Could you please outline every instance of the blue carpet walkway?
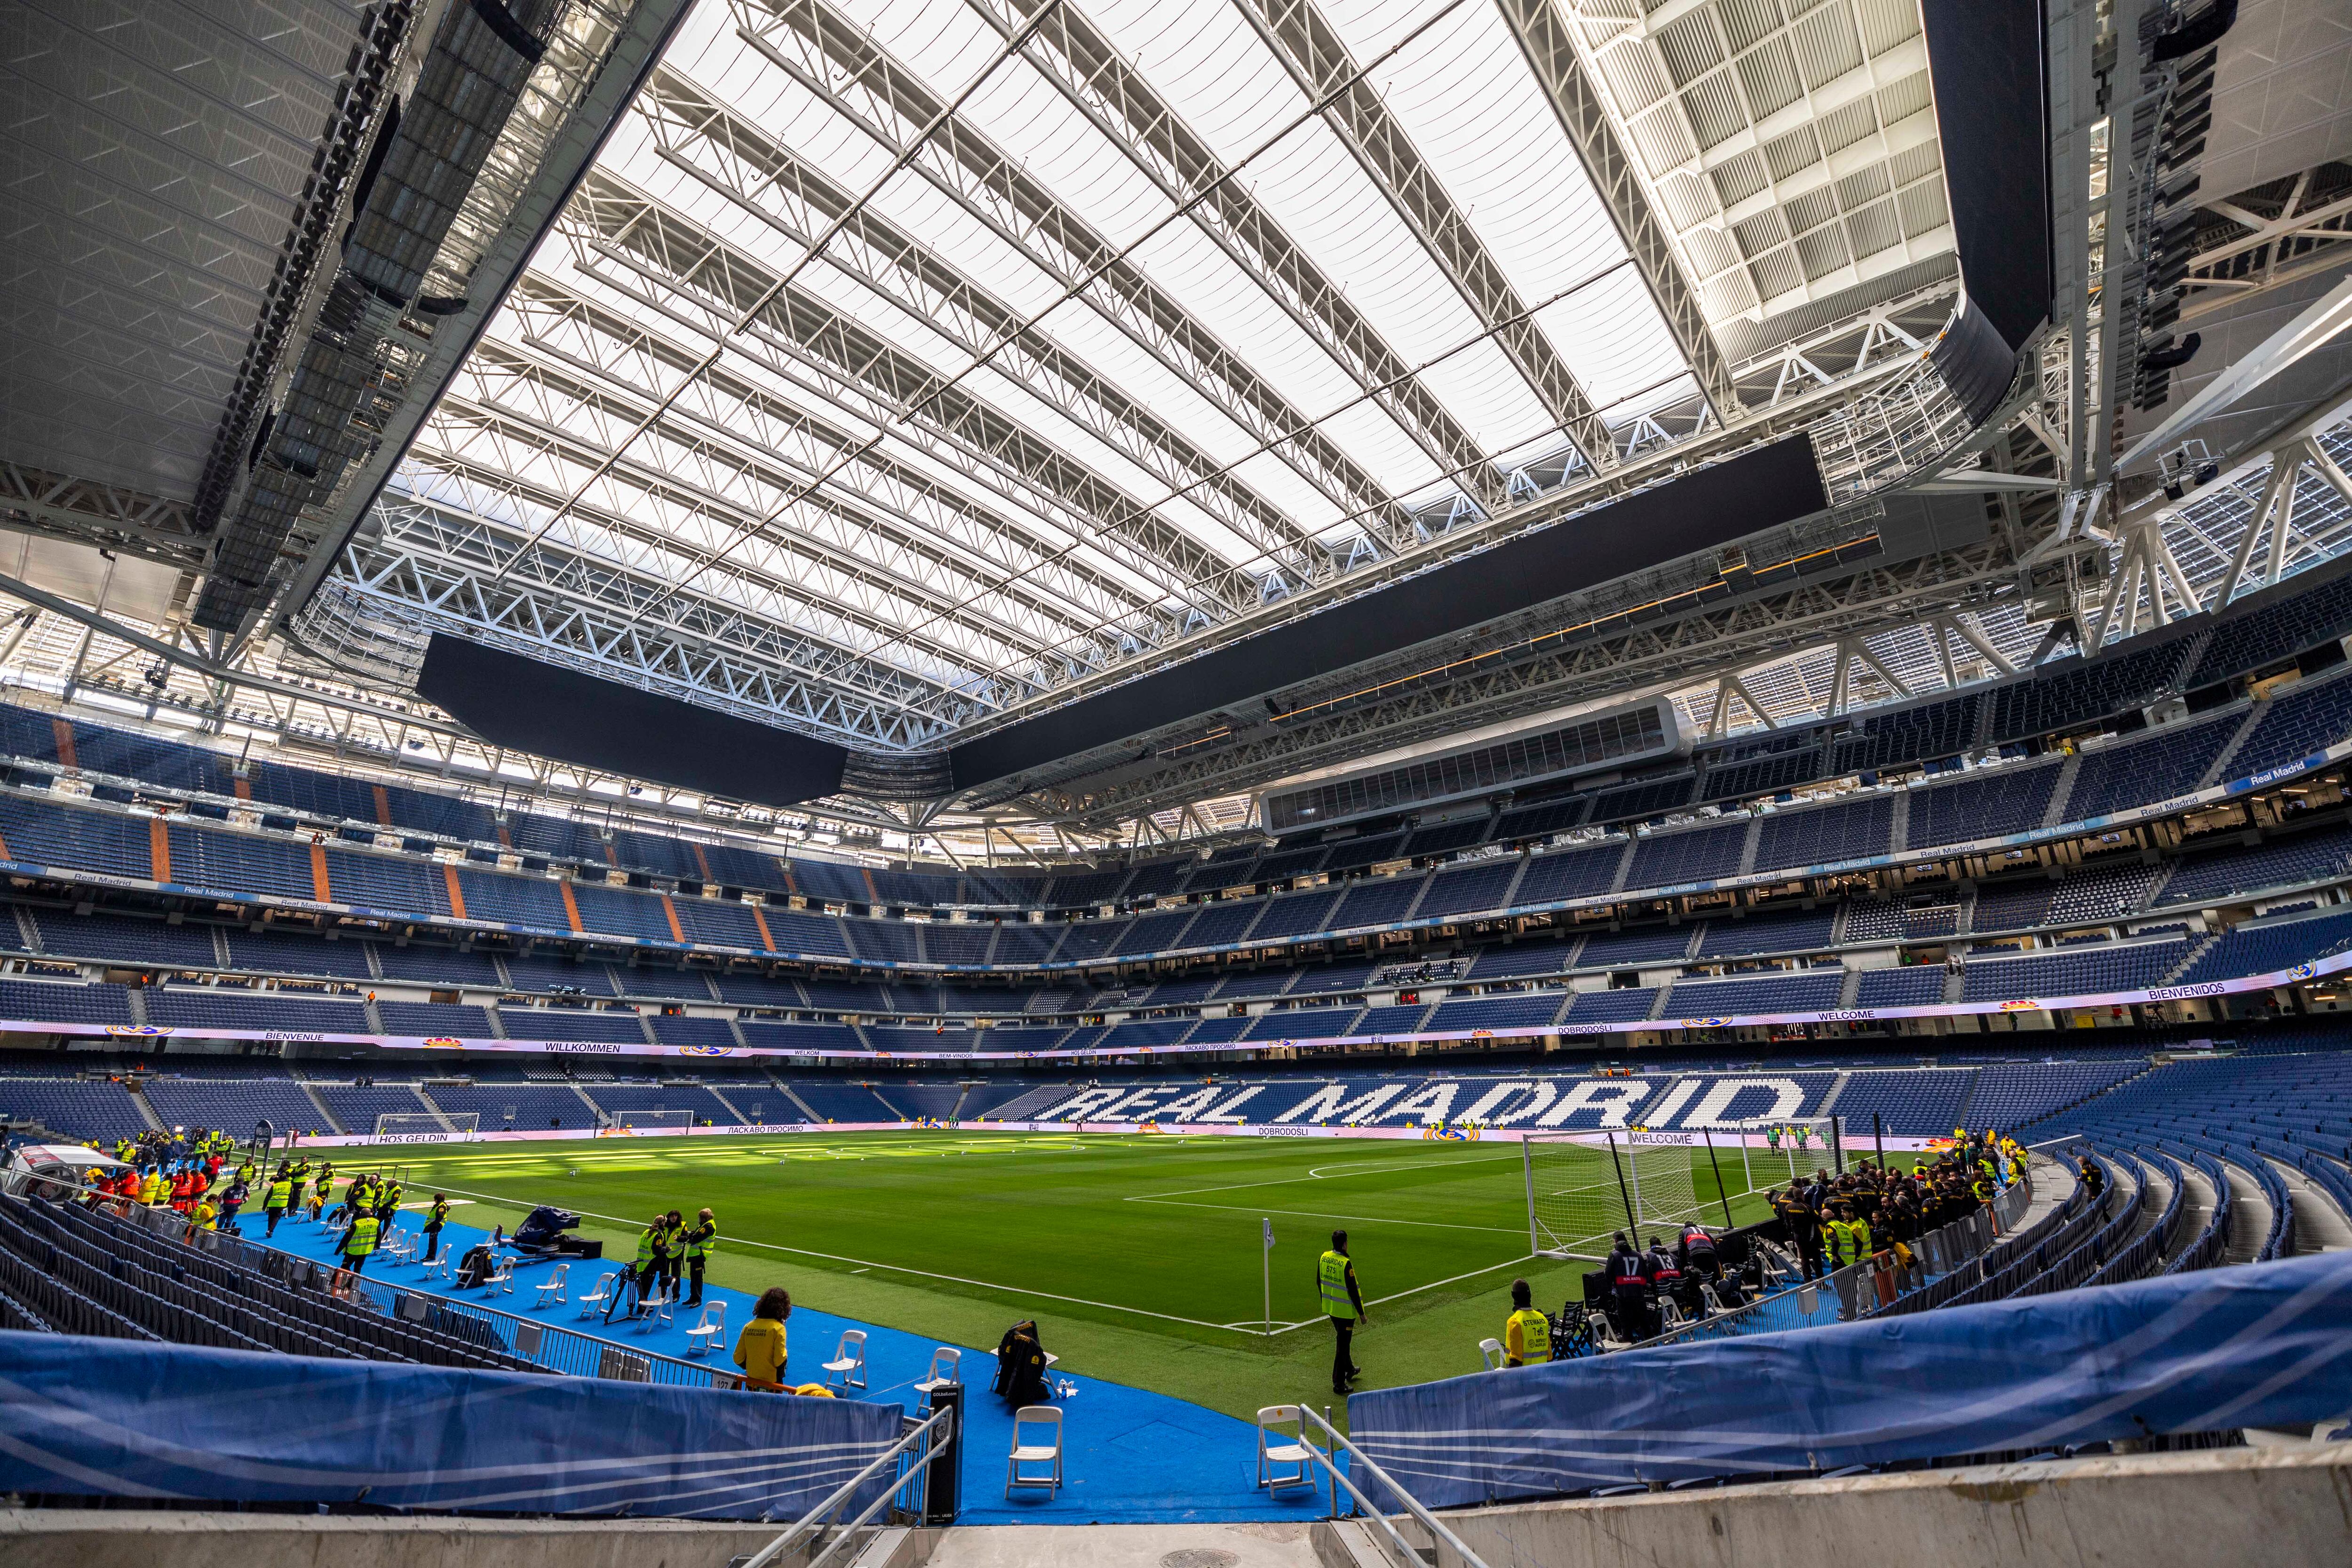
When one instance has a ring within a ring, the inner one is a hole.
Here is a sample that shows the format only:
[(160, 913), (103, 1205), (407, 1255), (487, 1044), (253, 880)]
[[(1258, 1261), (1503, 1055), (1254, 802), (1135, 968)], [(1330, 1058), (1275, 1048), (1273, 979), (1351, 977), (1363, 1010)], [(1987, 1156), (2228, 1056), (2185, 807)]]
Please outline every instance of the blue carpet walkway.
[[(992, 1392), (995, 1347), (964, 1347), (961, 1370), (967, 1390), (962, 1524), (1295, 1521), (1322, 1518), (1327, 1493), (1297, 1488), (1276, 1500), (1255, 1487), (1255, 1446), (1252, 1426), (1185, 1401), (1091, 1377), (1056, 1373), (1054, 1382), (1074, 1389), (1054, 1400), (1064, 1410), (1065, 1487), (1058, 1495), (1025, 1490), (1004, 1498), (1004, 1459), (1011, 1447), (1012, 1410)], [(910, 1387), (926, 1375), (937, 1341), (826, 1313), (796, 1301), (789, 1323), (788, 1375), (793, 1382), (822, 1382), (844, 1330), (865, 1331), (868, 1388), (855, 1397), (912, 1408), (920, 1402)], [(687, 1331), (699, 1313), (678, 1309), (675, 1321), (639, 1331), (635, 1324), (581, 1321), (576, 1305), (532, 1311), (537, 1282), (552, 1270), (551, 1262), (518, 1262), (514, 1295), (460, 1292), (441, 1280), (421, 1281), (421, 1266), (376, 1258), (365, 1270), (369, 1282), (487, 1307), (608, 1340), (623, 1347), (688, 1360)], [(752, 1297), (712, 1284), (705, 1298), (727, 1302), (727, 1333), (706, 1362), (730, 1369), (735, 1335), (751, 1315)], [(312, 1259), (326, 1260), (335, 1248), (320, 1226), (289, 1220), (268, 1244)], [(614, 1263), (573, 1263), (567, 1293), (576, 1302)], [(443, 1251), (461, 1255), (487, 1235), (479, 1229), (451, 1222), (443, 1234)], [(247, 1215), (241, 1232), (257, 1242), (265, 1227), (257, 1216)], [(415, 1233), (422, 1216), (404, 1213), (397, 1228)]]

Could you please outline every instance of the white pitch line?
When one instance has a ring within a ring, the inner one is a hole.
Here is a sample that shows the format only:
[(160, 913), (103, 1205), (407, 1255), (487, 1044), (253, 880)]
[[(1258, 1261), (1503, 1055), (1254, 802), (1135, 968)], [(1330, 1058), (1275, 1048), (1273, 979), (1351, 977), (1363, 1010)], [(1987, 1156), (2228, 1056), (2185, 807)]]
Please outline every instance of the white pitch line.
[[(1414, 1160), (1374, 1163), (1367, 1158), (1351, 1167), (1346, 1164), (1311, 1167), (1307, 1179), (1334, 1179), (1324, 1174), (1328, 1171), (1336, 1172), (1341, 1176), (1370, 1172), (1417, 1168), (1421, 1162)], [(1520, 1156), (1497, 1154), (1449, 1160), (1444, 1163), (1444, 1168), (1450, 1169), (1469, 1164), (1507, 1162), (1518, 1163)], [(1288, 1178), (1282, 1180), (1296, 1181), (1303, 1178)]]
[[(1319, 1180), (1335, 1180), (1354, 1173), (1338, 1166), (1312, 1167), (1307, 1175), (1288, 1178), (1275, 1178), (1251, 1183), (1224, 1184), (1195, 1189), (1180, 1189), (1171, 1192), (1130, 1196), (1124, 1201), (1148, 1201), (1218, 1193), (1247, 1191), (1274, 1186), (1300, 1184)], [(1448, 1162), (1448, 1168), (1475, 1163), (1514, 1160), (1515, 1156), (1497, 1155)], [(1383, 1164), (1369, 1167), (1374, 1171), (1411, 1168), (1406, 1164)], [(1327, 1170), (1339, 1171), (1339, 1176), (1327, 1176), (1322, 1173)]]
[[(785, 1253), (855, 1264), (913, 1277), (969, 1285), (1019, 1296), (1060, 1301), (1224, 1331), (1227, 1325), (1118, 1304), (863, 1259), (845, 1256), (757, 1241), (732, 1236), (723, 1238), (732, 1243)], [(580, 1214), (627, 1227), (637, 1223), (593, 1211), (578, 1210)], [(512, 1207), (516, 1201), (495, 1194), (469, 1194)], [(461, 1192), (465, 1190), (452, 1187), (447, 1191)]]
[[(1366, 1305), (1381, 1305), (1444, 1286), (1517, 1266), (1537, 1259), (1537, 1255), (1528, 1254), (1443, 1279), (1433, 1281), (1369, 1301)], [(1265, 1337), (1275, 1337), (1323, 1320), (1308, 1320), (1307, 1323), (1293, 1324)]]
[(1181, 1202), (1175, 1199), (1149, 1196), (1131, 1196), (1123, 1201), (1201, 1208), (1206, 1210), (1323, 1219), (1336, 1219), (1368, 1225), (1384, 1225), (1476, 1231), (1516, 1236), (1525, 1235), (1523, 1226), (1497, 1226), (1415, 1220), (1386, 1216), (1361, 1216), (1329, 1211), (1299, 1211), (1255, 1205), (1211, 1205)]

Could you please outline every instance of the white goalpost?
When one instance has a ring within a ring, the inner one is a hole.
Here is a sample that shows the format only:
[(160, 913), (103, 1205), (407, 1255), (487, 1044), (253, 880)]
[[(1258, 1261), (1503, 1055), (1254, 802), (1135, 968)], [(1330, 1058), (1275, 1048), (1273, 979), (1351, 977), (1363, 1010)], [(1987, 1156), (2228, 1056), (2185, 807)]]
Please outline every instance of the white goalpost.
[(387, 1143), (472, 1141), (478, 1133), (478, 1111), (436, 1115), (422, 1113), (381, 1113), (375, 1121), (375, 1142)]
[(625, 1110), (604, 1115), (601, 1130), (607, 1134), (625, 1135), (643, 1131), (671, 1130), (681, 1131), (690, 1129), (694, 1123), (692, 1111), (684, 1110)]
[(1826, 1170), (1833, 1176), (1843, 1173), (1848, 1162), (1842, 1118), (1786, 1118), (1748, 1124), (1740, 1136), (1743, 1172), (1749, 1192), (1778, 1185)]
[(1703, 1215), (1693, 1180), (1692, 1159), (1702, 1140), (1695, 1133), (1623, 1131), (1602, 1133), (1531, 1133), (1521, 1142), (1531, 1251), (1538, 1255), (1597, 1259), (1607, 1255), (1613, 1233), (1671, 1229)]

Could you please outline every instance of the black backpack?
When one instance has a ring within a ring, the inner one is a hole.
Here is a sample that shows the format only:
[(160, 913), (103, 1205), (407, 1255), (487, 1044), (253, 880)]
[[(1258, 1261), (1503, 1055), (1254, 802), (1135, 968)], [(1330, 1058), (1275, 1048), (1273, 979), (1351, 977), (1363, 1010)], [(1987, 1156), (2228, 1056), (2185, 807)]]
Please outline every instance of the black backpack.
[(997, 1372), (992, 1389), (1015, 1407), (1045, 1403), (1049, 1397), (1045, 1375), (1045, 1357), (1034, 1321), (1023, 1319), (1006, 1331), (996, 1352)]

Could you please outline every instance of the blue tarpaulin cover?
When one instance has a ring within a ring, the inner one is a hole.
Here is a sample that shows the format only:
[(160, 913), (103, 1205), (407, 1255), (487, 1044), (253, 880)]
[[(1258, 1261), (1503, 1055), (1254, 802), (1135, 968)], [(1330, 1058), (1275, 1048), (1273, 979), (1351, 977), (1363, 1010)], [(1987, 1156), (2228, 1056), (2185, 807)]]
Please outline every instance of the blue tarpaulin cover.
[[(440, 1510), (752, 1519), (796, 1519), (899, 1438), (900, 1406), (643, 1385), (604, 1380), (311, 1358), (17, 1331), (0, 1331), (0, 1490), (228, 1501), (352, 1501)], [(888, 1482), (877, 1478), (859, 1505)]]
[(1849, 1324), (1666, 1347), (1472, 1375), (1354, 1396), (1348, 1406), (1353, 1441), (1427, 1507), (1564, 1494), (1599, 1486), (1732, 1473), (1822, 1468), (2235, 1427), (2306, 1424), (2352, 1414), (2352, 1253), (2335, 1253)]

